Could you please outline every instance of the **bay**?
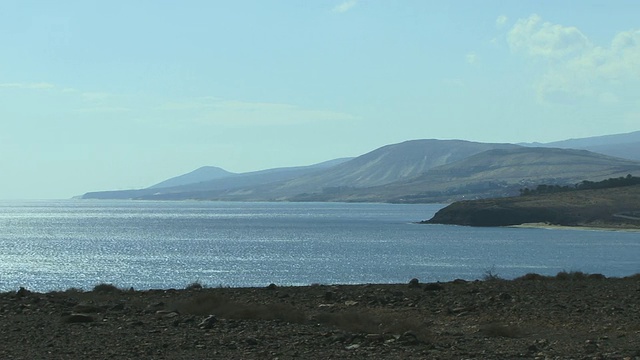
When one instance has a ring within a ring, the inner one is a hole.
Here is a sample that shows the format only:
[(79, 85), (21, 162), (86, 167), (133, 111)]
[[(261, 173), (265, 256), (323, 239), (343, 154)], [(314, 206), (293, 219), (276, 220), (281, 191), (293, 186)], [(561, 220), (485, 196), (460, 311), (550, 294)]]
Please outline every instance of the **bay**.
[(265, 286), (271, 283), (286, 285), (377, 283), (403, 283), (414, 277), (423, 282), (448, 281), (458, 278), (470, 280), (482, 278), (489, 272), (504, 278), (512, 278), (533, 272), (552, 276), (561, 271), (580, 271), (618, 277), (640, 273), (640, 233), (619, 231), (521, 228), (476, 228), (441, 225), (420, 225), (415, 222), (430, 218), (443, 204), (414, 205), (325, 203), (255, 203), (186, 201), (180, 202), (58, 200), (53, 201), (0, 201), (0, 291), (15, 290), (21, 286), (37, 291), (61, 290), (73, 287), (88, 289), (99, 283), (112, 283), (120, 287), (140, 289), (163, 288), (182, 288), (195, 281), (211, 286)]

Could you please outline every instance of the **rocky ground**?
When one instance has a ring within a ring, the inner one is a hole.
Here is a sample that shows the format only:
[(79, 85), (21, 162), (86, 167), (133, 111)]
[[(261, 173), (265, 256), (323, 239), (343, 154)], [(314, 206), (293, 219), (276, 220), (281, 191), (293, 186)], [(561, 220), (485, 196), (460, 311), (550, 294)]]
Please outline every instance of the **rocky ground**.
[(508, 281), (488, 276), (485, 281), (463, 281), (423, 284), (415, 280), (407, 284), (385, 285), (320, 285), (303, 287), (227, 288), (201, 288), (195, 284), (188, 289), (139, 291), (123, 290), (103, 284), (88, 292), (71, 289), (63, 292), (34, 293), (25, 289), (0, 295), (0, 359), (7, 359), (324, 359), (640, 359), (640, 275), (617, 279), (579, 273), (562, 273), (552, 278), (529, 274), (519, 279)]

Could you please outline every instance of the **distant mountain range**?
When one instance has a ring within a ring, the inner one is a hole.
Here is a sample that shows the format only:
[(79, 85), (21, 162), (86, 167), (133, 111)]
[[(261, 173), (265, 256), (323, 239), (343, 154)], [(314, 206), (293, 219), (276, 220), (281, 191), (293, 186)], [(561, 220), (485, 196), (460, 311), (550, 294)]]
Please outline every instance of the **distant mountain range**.
[(186, 174), (169, 179), (148, 188), (135, 190), (91, 192), (83, 195), (84, 199), (209, 200), (248, 201), (342, 201), (375, 202), (449, 202), (453, 200), (516, 195), (521, 188), (542, 183), (563, 185), (576, 183), (584, 180), (597, 181), (612, 177), (640, 174), (640, 131), (632, 133), (570, 140), (546, 144), (504, 144), (482, 143), (459, 140), (414, 140), (385, 146), (355, 158), (343, 158), (309, 166), (271, 169), (237, 174), (212, 166), (203, 167)]
[(611, 156), (618, 157), (640, 161), (640, 131), (628, 133), (585, 138), (565, 140), (543, 144), (536, 143), (523, 145), (579, 149), (587, 150)]

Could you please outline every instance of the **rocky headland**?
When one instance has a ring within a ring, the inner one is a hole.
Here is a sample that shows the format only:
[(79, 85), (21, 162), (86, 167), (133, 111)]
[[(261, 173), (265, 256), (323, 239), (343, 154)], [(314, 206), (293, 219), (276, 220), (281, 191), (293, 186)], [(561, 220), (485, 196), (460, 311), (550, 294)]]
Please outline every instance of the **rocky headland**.
[(634, 185), (611, 188), (582, 190), (524, 196), (484, 199), (455, 202), (439, 211), (429, 220), (422, 222), (434, 224), (449, 224), (473, 226), (507, 226), (527, 224), (540, 224), (621, 229), (640, 229), (640, 185)]

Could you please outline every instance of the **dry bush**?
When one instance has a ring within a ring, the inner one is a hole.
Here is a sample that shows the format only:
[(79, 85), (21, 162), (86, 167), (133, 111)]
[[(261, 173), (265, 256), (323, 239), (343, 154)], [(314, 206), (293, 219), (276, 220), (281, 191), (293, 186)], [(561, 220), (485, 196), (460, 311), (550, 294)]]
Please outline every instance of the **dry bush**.
[(517, 338), (523, 336), (523, 331), (519, 327), (512, 325), (507, 325), (497, 322), (487, 324), (480, 327), (480, 331), (484, 334), (489, 337), (496, 337)]
[(381, 327), (381, 322), (379, 318), (370, 311), (349, 311), (347, 312), (323, 313), (317, 315), (315, 319), (321, 323), (333, 326), (345, 331), (361, 333), (377, 333), (381, 332), (380, 325)]
[(624, 279), (627, 279), (636, 280), (640, 281), (640, 273), (638, 273), (628, 276), (624, 277)]
[(204, 288), (205, 286), (199, 281), (197, 280), (189, 284), (185, 287), (185, 290), (200, 290)]
[(114, 285), (113, 284), (101, 283), (102, 284), (95, 285), (92, 291), (98, 293), (118, 293), (122, 291)]
[(551, 278), (549, 277), (534, 273), (528, 273), (515, 279), (513, 280), (522, 281), (539, 281), (548, 280)]
[(595, 274), (590, 274), (587, 276), (589, 279), (596, 280), (605, 280), (606, 278), (606, 276), (602, 274), (597, 273)]
[(496, 271), (495, 267), (490, 267), (492, 268), (487, 269), (484, 274), (482, 278), (483, 281), (500, 281), (504, 280)]
[(212, 294), (203, 294), (178, 303), (175, 308), (182, 313), (194, 315), (209, 315), (213, 314), (221, 316), (223, 315), (218, 311), (230, 306), (229, 300), (224, 297)]
[(73, 294), (79, 294), (84, 292), (84, 290), (80, 288), (72, 287), (67, 289), (62, 293), (68, 294), (66, 295)]
[(234, 307), (233, 311), (228, 314), (230, 318), (260, 320), (280, 320), (292, 323), (305, 323), (307, 319), (304, 313), (290, 305), (274, 303), (275, 304), (259, 305), (242, 304)]
[(222, 318), (252, 320), (280, 320), (295, 323), (304, 323), (306, 318), (303, 312), (287, 304), (269, 304), (265, 305), (249, 304), (242, 304), (231, 301), (223, 296), (211, 294), (203, 294), (177, 304), (175, 308), (182, 313), (197, 315), (215, 315)]
[(568, 281), (578, 281), (587, 279), (588, 276), (589, 275), (580, 271), (571, 271), (569, 272), (563, 271), (558, 273), (555, 277), (557, 280)]
[(431, 332), (427, 327), (425, 323), (413, 315), (408, 314), (379, 312), (368, 310), (350, 310), (342, 312), (322, 313), (317, 315), (315, 319), (321, 323), (332, 326), (345, 331), (356, 333), (381, 334), (402, 334), (409, 331), (415, 334), (418, 340), (423, 341), (428, 341), (431, 336)]

